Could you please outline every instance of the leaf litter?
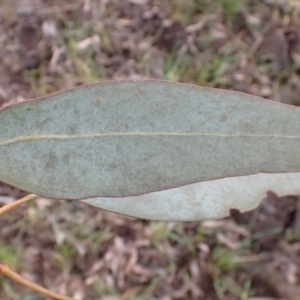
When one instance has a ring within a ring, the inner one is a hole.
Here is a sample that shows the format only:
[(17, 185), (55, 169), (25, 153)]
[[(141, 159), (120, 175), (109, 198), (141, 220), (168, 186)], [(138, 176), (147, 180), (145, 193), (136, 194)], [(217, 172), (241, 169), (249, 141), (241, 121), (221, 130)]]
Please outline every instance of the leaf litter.
[[(0, 58), (0, 98), (3, 106), (71, 87), (104, 79), (141, 79), (145, 78), (168, 79), (208, 86), (237, 90), (295, 105), (299, 104), (299, 3), (295, 1), (218, 1), (213, 5), (209, 2), (183, 1), (78, 1), (74, 4), (67, 1), (13, 1), (3, 0), (0, 9), (0, 43), (2, 54)], [(0, 219), (0, 260), (13, 262), (16, 269), (24, 276), (55, 291), (81, 299), (299, 299), (299, 199), (295, 195), (278, 200), (275, 195), (270, 195), (258, 209), (244, 214), (232, 210), (230, 218), (213, 221), (178, 223), (149, 222), (96, 210), (83, 204), (39, 199), (33, 204), (19, 208)], [(42, 299), (16, 284), (1, 278), (0, 299)], [(21, 197), (25, 193), (1, 183), (1, 195), (2, 203)]]

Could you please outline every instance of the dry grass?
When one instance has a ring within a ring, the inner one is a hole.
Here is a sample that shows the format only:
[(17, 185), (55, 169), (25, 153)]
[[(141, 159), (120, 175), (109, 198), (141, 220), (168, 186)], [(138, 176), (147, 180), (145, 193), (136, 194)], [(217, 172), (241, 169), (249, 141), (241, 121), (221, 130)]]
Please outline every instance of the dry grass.
[[(300, 58), (299, 43), (300, 1), (286, 0), (223, 0), (211, 1), (173, 0), (97, 0), (66, 1), (60, 0), (0, 0), (0, 102), (5, 105), (78, 85), (106, 79), (125, 79), (158, 78), (242, 91), (296, 105), (300, 103)], [(281, 202), (272, 194), (259, 209), (243, 215), (233, 211), (231, 218), (218, 221), (183, 223), (151, 222), (129, 218), (102, 211), (74, 202), (53, 201), (41, 199), (17, 209), (0, 219), (0, 259), (28, 278), (50, 289), (78, 299), (126, 299), (130, 300), (145, 299), (230, 299), (299, 299), (300, 266), (299, 215), (298, 197), (288, 197)], [(0, 300), (14, 299), (36, 300), (44, 298), (0, 276)], [(8, 202), (25, 194), (2, 183), (0, 203)]]

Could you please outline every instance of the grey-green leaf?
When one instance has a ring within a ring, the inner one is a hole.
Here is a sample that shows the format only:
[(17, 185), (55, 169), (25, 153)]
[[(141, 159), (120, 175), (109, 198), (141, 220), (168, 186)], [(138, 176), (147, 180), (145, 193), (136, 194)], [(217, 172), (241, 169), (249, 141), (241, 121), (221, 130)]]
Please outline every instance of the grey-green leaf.
[(300, 172), (300, 109), (280, 104), (242, 93), (160, 81), (127, 81), (125, 82), (104, 82), (85, 86), (8, 107), (0, 111), (0, 180), (37, 194), (54, 198), (67, 199), (81, 199), (95, 197), (126, 197), (178, 187), (188, 184), (228, 177), (255, 174), (260, 172), (273, 173)]

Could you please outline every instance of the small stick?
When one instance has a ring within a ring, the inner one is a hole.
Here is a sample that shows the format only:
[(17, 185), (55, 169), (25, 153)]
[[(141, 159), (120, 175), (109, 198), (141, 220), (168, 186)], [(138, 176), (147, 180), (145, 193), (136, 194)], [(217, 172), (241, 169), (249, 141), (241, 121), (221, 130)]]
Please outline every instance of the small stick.
[[(2, 274), (12, 279), (25, 286), (30, 288), (35, 291), (57, 300), (74, 300), (74, 299), (64, 296), (58, 294), (50, 291), (28, 280), (11, 270), (8, 265), (4, 264), (5, 263), (0, 263), (0, 274)], [(6, 205), (1, 208), (0, 209), (0, 216), (5, 213), (20, 205), (33, 199), (37, 197), (37, 195), (33, 194), (29, 195), (11, 203)]]
[(33, 199), (37, 197), (37, 195), (33, 194), (31, 194), (18, 200), (6, 205), (1, 208), (0, 209), (0, 216), (5, 213), (18, 206)]
[(30, 288), (35, 291), (57, 300), (74, 300), (74, 299), (52, 292), (32, 282), (19, 275), (10, 269), (7, 264), (1, 264), (0, 262), (0, 275), (1, 273), (4, 275), (12, 279), (29, 288)]

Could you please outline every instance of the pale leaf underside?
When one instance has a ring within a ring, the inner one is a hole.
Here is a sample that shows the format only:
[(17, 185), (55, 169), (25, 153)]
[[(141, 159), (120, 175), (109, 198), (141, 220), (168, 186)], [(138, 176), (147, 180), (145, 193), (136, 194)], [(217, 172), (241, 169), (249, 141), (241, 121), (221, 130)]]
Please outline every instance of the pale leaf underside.
[(257, 207), (262, 199), (266, 197), (269, 190), (280, 196), (300, 194), (300, 173), (260, 174), (227, 178), (192, 184), (177, 188), (130, 197), (120, 198), (93, 198), (82, 200), (82, 202), (110, 211), (130, 216), (153, 220), (172, 221), (187, 221), (211, 219), (222, 218), (228, 216), (230, 209), (234, 208), (243, 212), (251, 210)]

